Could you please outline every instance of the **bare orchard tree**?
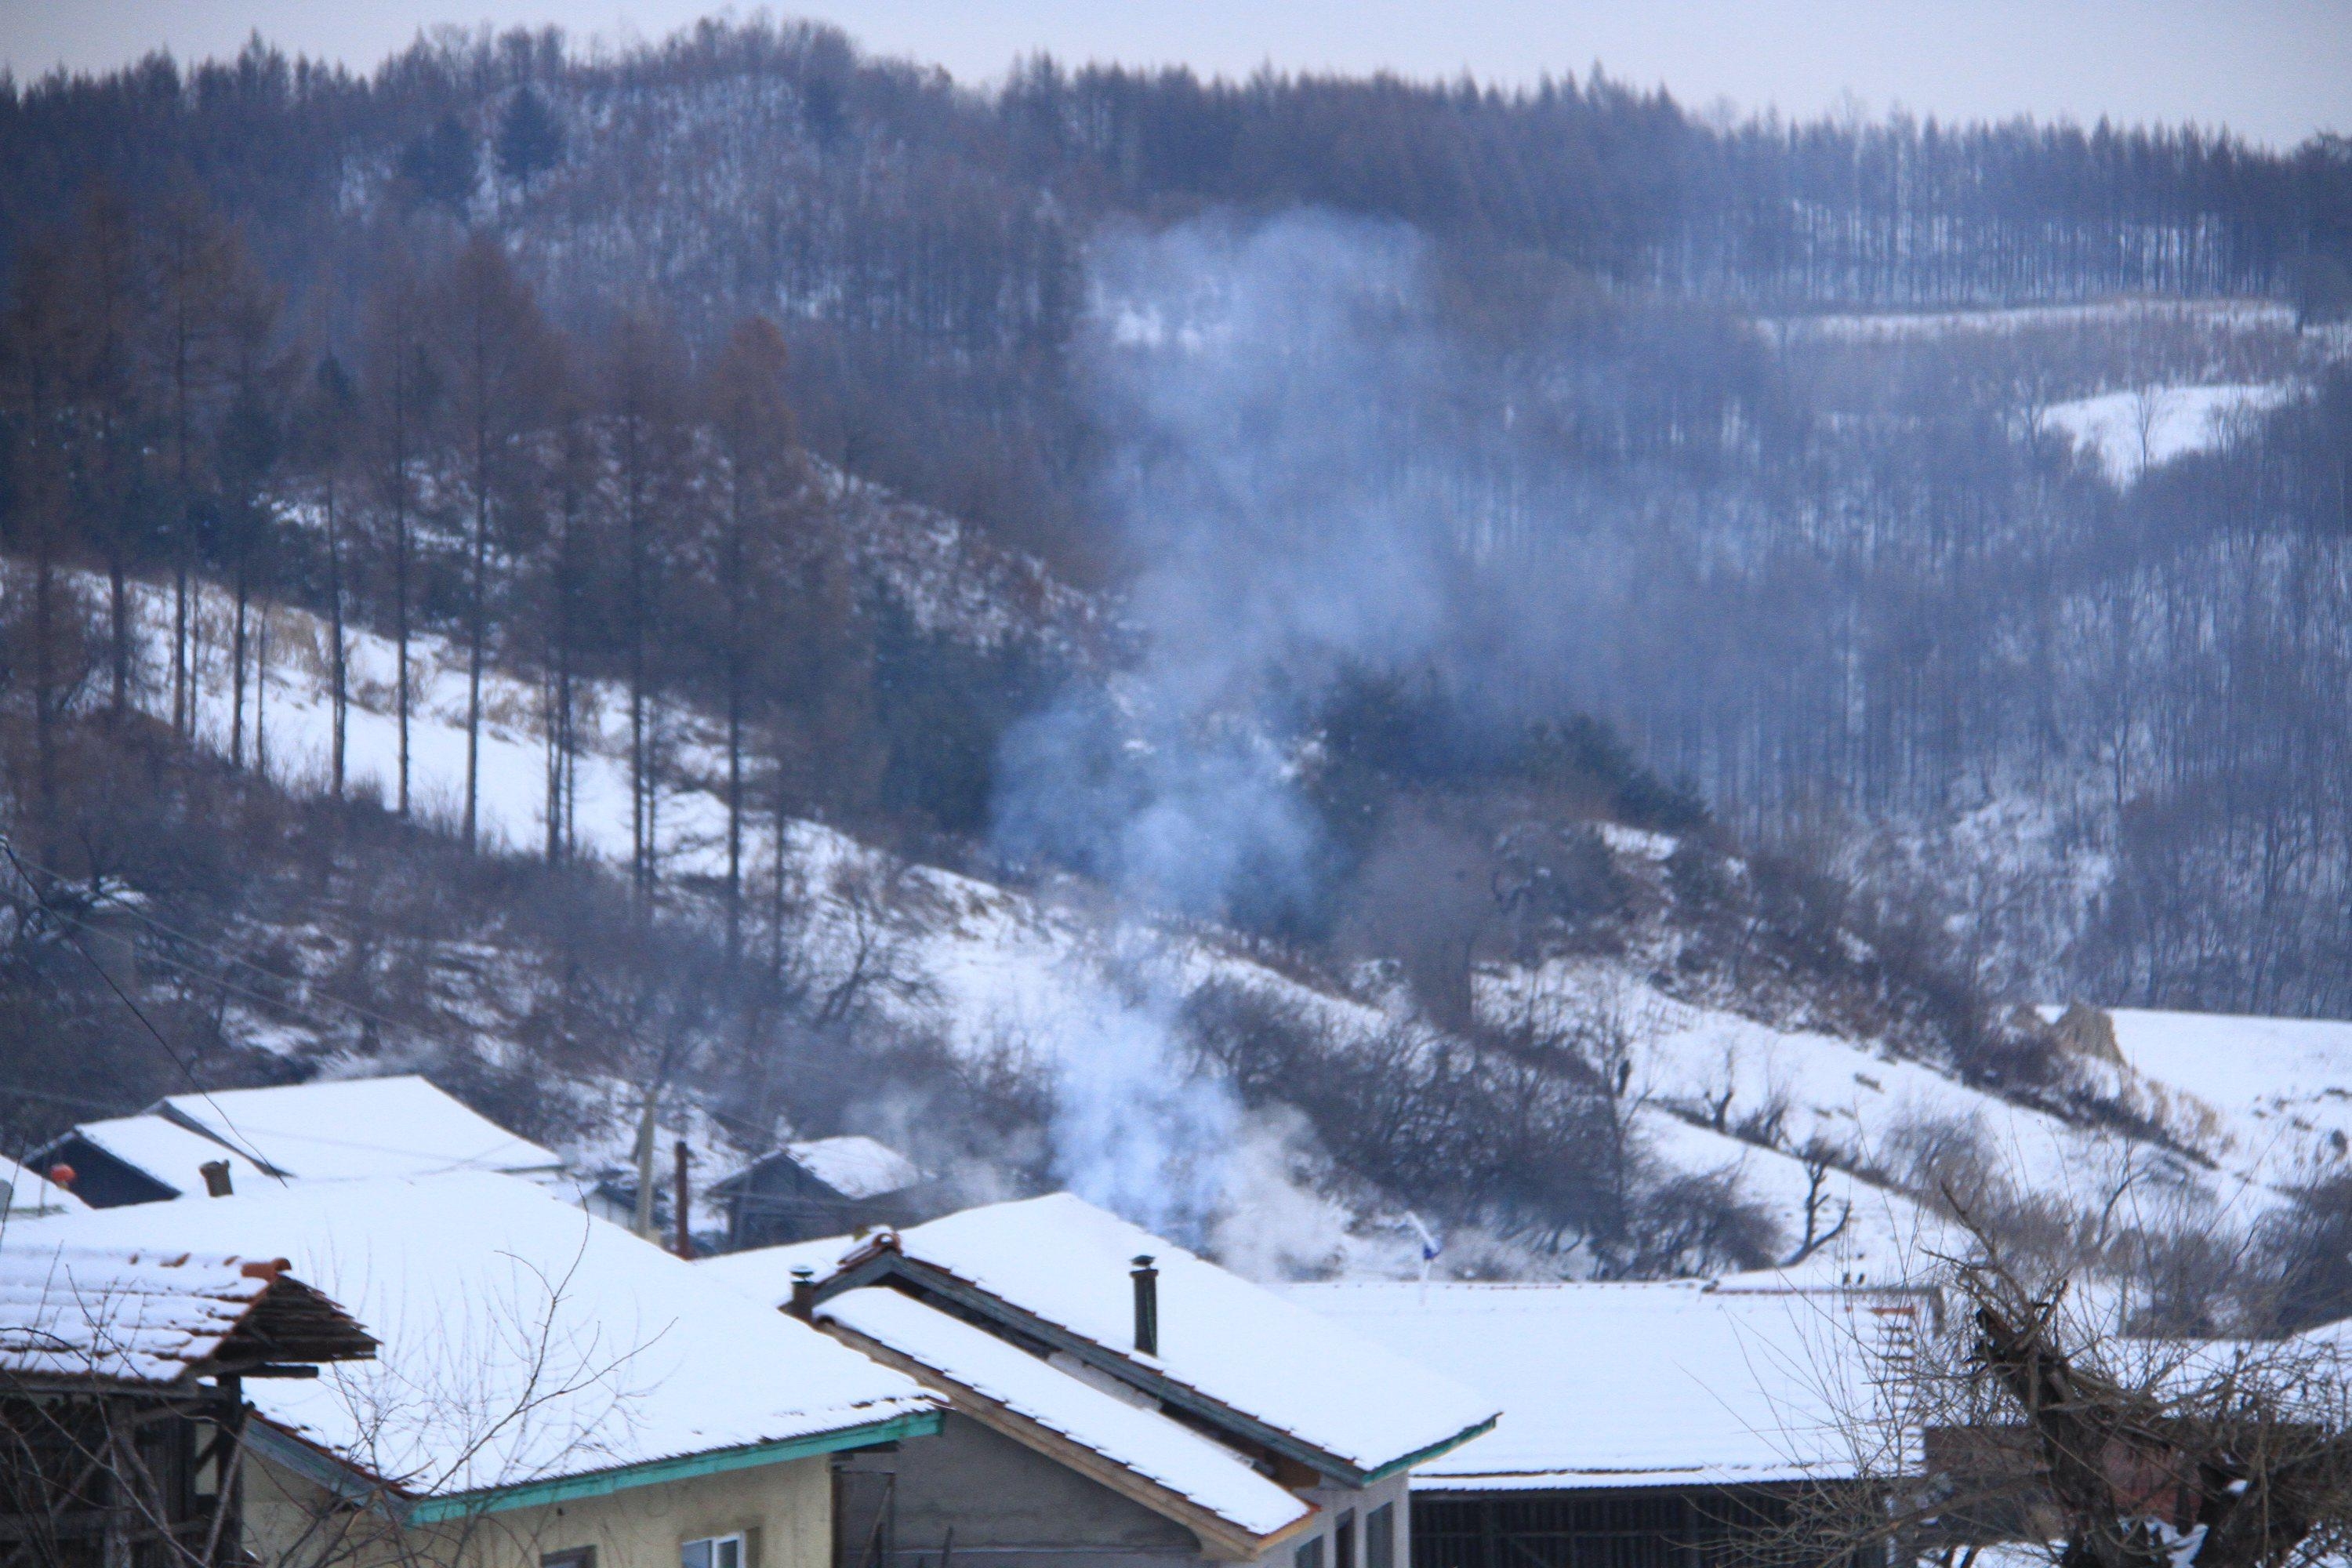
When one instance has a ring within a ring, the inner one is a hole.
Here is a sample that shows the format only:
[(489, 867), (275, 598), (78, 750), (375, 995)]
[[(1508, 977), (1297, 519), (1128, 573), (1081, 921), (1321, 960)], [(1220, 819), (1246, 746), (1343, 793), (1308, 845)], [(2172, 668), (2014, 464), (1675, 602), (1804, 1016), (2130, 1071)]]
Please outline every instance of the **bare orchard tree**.
[(1843, 1415), (1856, 1436), (1855, 1451), (1882, 1457), (1864, 1486), (1820, 1489), (1798, 1527), (1838, 1555), (1935, 1561), (1948, 1568), (1967, 1568), (1987, 1548), (2042, 1557), (2057, 1568), (2291, 1568), (2338, 1559), (2352, 1543), (2352, 1406), (2346, 1398), (2347, 1363), (2337, 1343), (2324, 1337), (2257, 1342), (2142, 1337), (2122, 1332), (2123, 1307), (2115, 1292), (2014, 1260), (1988, 1228), (1960, 1211), (1958, 1228), (1967, 1246), (1939, 1261), (1940, 1322), (1920, 1316), (1882, 1358), (1869, 1401), (1853, 1401)]

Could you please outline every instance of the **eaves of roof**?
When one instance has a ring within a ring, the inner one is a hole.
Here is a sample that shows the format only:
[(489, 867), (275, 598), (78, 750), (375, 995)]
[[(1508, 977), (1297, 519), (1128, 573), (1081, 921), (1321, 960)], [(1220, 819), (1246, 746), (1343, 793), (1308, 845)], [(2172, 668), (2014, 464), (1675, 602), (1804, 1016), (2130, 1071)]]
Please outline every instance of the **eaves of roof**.
[(936, 1434), (943, 1422), (940, 1412), (933, 1410), (904, 1413), (883, 1420), (789, 1438), (676, 1457), (591, 1472), (445, 1495), (415, 1496), (368, 1470), (262, 1418), (247, 1424), (247, 1442), (265, 1458), (315, 1482), (341, 1499), (378, 1509), (404, 1526), (415, 1527), (524, 1508), (549, 1505)]

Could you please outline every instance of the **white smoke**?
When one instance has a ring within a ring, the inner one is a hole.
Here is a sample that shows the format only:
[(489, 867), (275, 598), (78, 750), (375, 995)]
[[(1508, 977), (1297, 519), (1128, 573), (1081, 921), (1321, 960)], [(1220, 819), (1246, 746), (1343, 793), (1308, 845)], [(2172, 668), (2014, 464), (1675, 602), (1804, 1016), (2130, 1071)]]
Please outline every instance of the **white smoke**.
[[(1254, 224), (1216, 218), (1105, 239), (1092, 258), (1091, 380), (1111, 442), (1101, 493), (1139, 568), (1130, 609), (1144, 637), (1142, 657), (1109, 699), (1081, 692), (1016, 727), (1001, 755), (995, 830), (1000, 851), (1082, 866), (1136, 908), (1210, 919), (1276, 911), (1312, 894), (1321, 842), (1286, 757), (1269, 740), (1345, 659), (1412, 658), (1446, 627), (1444, 497), (1412, 479), (1413, 411), (1440, 357), (1423, 323), (1423, 249), (1409, 229), (1299, 213)], [(1168, 977), (1138, 986), (1095, 984), (1048, 1045), (1059, 1078), (1054, 1167), (1071, 1190), (1145, 1224), (1265, 1261), (1331, 1250), (1343, 1215), (1297, 1189), (1294, 1161), (1267, 1152), (1296, 1141), (1252, 1131), (1230, 1089), (1188, 1059), (1174, 1024), (1181, 990)]]

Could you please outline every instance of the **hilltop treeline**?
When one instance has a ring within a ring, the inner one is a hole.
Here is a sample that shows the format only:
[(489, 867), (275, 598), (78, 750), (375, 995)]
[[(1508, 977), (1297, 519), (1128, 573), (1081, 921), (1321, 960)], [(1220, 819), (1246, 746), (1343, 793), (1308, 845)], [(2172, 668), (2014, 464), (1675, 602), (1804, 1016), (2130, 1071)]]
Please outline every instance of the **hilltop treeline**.
[[(236, 60), (182, 68), (159, 57), (116, 73), (12, 84), (0, 105), (8, 174), (0, 205), (14, 227), (98, 177), (133, 186), (192, 177), (226, 208), (284, 237), (286, 259), (310, 255), (373, 189), (397, 183), (404, 201), (521, 214), (593, 193), (610, 206), (725, 197), (740, 229), (716, 244), (742, 290), (782, 288), (814, 313), (1011, 342), (1072, 309), (1055, 277), (1070, 241), (1108, 212), (1161, 216), (1198, 204), (1307, 205), (1401, 219), (1453, 237), (1535, 248), (1614, 279), (1794, 305), (2009, 303), (2135, 290), (2268, 292), (2293, 286), (2313, 257), (2342, 262), (2352, 239), (2352, 167), (2330, 137), (2282, 154), (2199, 129), (1763, 119), (1723, 126), (1595, 73), (1518, 89), (1262, 72), (1244, 80), (1030, 59), (992, 91), (966, 90), (935, 69), (862, 56), (831, 27), (709, 22), (660, 44), (582, 57), (555, 32), (423, 39), (369, 77), (286, 58), (257, 41)], [(643, 177), (688, 150), (705, 162), (698, 190)], [(673, 260), (715, 247), (707, 206), (700, 237), (668, 236)], [(926, 277), (940, 242), (953, 241), (964, 279)]]
[(288, 58), (257, 41), (236, 59), (183, 68), (160, 57), (112, 74), (12, 84), (0, 93), (0, 256), (104, 182), (135, 203), (191, 187), (245, 231), (299, 316), (349, 331), (393, 235), (495, 226), (560, 319), (590, 326), (651, 302), (698, 341), (716, 341), (744, 313), (774, 314), (801, 340), (795, 383), (817, 448), (934, 502), (1038, 544), (1069, 545), (1087, 426), (1058, 372), (1086, 306), (1083, 248), (1106, 218), (1163, 220), (1219, 205), (1268, 212), (1299, 203), (1412, 224), (1465, 254), (1529, 253), (1611, 285), (1776, 307), (2011, 303), (2138, 291), (2288, 293), (2322, 310), (2352, 295), (2352, 155), (2336, 140), (2278, 154), (2196, 129), (1762, 121), (1724, 129), (1598, 75), (1522, 89), (1267, 74), (1239, 81), (1031, 61), (987, 93), (908, 62), (864, 57), (830, 27), (713, 23), (612, 56), (581, 56), (553, 32), (424, 40), (367, 77)]

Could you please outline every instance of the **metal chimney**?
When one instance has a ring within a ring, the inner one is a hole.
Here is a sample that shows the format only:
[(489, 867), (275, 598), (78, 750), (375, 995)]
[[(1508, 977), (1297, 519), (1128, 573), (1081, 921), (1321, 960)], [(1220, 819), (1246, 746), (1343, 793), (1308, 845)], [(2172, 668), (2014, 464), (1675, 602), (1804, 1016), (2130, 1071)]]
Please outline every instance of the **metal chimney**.
[(199, 1169), (209, 1195), (215, 1198), (232, 1195), (233, 1190), (230, 1162), (224, 1159), (201, 1163)]
[(1159, 1316), (1157, 1291), (1158, 1272), (1151, 1255), (1139, 1255), (1133, 1259), (1134, 1347), (1140, 1353), (1157, 1356)]

